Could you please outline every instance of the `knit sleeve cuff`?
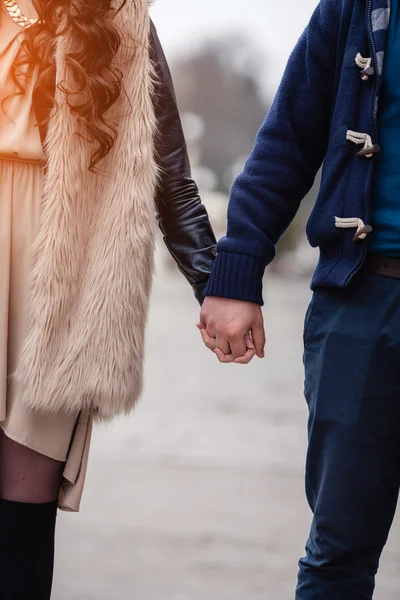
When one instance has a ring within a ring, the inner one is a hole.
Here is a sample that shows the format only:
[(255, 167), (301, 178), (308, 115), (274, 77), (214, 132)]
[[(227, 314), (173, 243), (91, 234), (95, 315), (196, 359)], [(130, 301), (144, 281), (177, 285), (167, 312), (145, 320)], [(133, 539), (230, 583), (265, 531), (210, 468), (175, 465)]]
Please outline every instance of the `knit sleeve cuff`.
[(214, 263), (210, 278), (204, 292), (204, 296), (214, 296), (234, 299), (251, 302), (263, 305), (262, 290), (262, 283), (265, 267), (265, 262), (261, 259), (246, 255), (227, 252), (220, 252), (217, 257)]

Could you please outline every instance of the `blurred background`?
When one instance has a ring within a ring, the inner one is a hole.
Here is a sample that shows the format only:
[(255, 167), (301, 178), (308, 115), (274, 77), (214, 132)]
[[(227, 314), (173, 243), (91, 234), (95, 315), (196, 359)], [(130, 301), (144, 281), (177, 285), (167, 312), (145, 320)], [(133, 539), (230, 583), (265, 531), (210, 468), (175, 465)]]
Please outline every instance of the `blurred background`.
[[(147, 341), (146, 392), (134, 415), (95, 430), (83, 504), (80, 515), (60, 515), (54, 600), (291, 600), (294, 596), (298, 559), (303, 553), (311, 518), (304, 496), (303, 472), (306, 447), (306, 407), (303, 399), (302, 332), (304, 314), (310, 295), (308, 283), (317, 258), (305, 241), (304, 226), (316, 194), (314, 188), (302, 205), (300, 213), (280, 243), (277, 259), (265, 275), (265, 314), (268, 343), (266, 359), (244, 367), (221, 365), (202, 345), (196, 326), (199, 311), (190, 289), (160, 243)], [(252, 147), (257, 130), (269, 108), (289, 54), (318, 1), (312, 0), (278, 2), (270, 0), (157, 0), (151, 13), (171, 66), (194, 173), (218, 237), (223, 236), (229, 189)], [(391, 600), (399, 597), (399, 526), (395, 525), (382, 565), (376, 600)]]

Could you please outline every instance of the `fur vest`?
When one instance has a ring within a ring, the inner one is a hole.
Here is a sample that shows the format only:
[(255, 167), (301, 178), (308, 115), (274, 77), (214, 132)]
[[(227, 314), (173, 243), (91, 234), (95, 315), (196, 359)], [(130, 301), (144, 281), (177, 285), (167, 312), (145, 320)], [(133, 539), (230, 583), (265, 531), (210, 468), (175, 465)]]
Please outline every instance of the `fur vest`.
[[(129, 0), (115, 18), (122, 33), (123, 42), (115, 61), (123, 76), (124, 91), (106, 117), (118, 125), (118, 137), (112, 150), (99, 165), (102, 174), (90, 173), (88, 168), (92, 146), (79, 134), (79, 124), (69, 110), (64, 94), (56, 89), (56, 108), (50, 121), (44, 147), (47, 162), (40, 225), (34, 248), (34, 266), (31, 274), (28, 317), (28, 332), (13, 379), (25, 404), (33, 409), (46, 412), (91, 410), (101, 420), (132, 409), (141, 392), (145, 326), (152, 280), (154, 247), (154, 201), (157, 171), (154, 153), (155, 119), (152, 98), (153, 75), (148, 43), (150, 23), (147, 0)], [(73, 79), (66, 66), (66, 54), (74, 49), (74, 43), (67, 33), (58, 38), (56, 53), (56, 82), (67, 81), (70, 89)]]

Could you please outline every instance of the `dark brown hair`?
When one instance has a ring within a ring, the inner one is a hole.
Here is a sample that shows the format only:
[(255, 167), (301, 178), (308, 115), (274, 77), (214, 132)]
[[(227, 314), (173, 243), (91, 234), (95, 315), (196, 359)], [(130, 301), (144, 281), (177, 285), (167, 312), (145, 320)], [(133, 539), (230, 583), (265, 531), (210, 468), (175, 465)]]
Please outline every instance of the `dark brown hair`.
[[(109, 0), (33, 0), (33, 4), (38, 15), (38, 22), (28, 28), (13, 70), (13, 78), (18, 87), (18, 94), (24, 94), (23, 79), (33, 73), (35, 65), (39, 64), (40, 71), (34, 92), (39, 91), (42, 101), (54, 104), (55, 78), (55, 50), (57, 37), (67, 30), (72, 37), (77, 51), (67, 56), (68, 65), (74, 77), (74, 90), (69, 90), (67, 83), (61, 82), (57, 85), (65, 94), (71, 110), (79, 120), (88, 140), (96, 146), (91, 155), (90, 170), (94, 170), (95, 165), (108, 154), (115, 142), (117, 131), (115, 125), (107, 121), (104, 116), (106, 112), (116, 101), (122, 92), (122, 73), (112, 62), (121, 44), (121, 34), (112, 19), (116, 11)], [(121, 10), (127, 0), (123, 0), (117, 10)]]

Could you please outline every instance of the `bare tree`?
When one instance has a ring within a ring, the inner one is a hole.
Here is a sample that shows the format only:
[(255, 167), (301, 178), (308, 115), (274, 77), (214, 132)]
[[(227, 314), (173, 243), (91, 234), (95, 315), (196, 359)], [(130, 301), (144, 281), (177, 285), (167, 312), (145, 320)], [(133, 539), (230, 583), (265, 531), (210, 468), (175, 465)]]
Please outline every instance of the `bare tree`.
[(269, 103), (262, 91), (258, 76), (265, 67), (265, 62), (247, 39), (240, 36), (232, 36), (211, 41), (196, 53), (178, 61), (173, 65), (174, 77), (179, 105), (182, 112), (192, 112), (198, 114), (206, 125), (201, 147), (203, 165), (212, 168), (218, 176), (218, 188), (222, 191), (226, 191), (229, 184), (226, 177), (228, 169), (239, 160), (248, 155), (254, 143), (255, 136), (268, 110)]

